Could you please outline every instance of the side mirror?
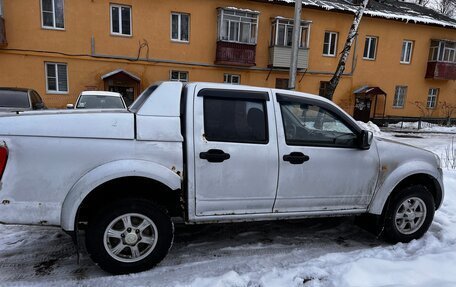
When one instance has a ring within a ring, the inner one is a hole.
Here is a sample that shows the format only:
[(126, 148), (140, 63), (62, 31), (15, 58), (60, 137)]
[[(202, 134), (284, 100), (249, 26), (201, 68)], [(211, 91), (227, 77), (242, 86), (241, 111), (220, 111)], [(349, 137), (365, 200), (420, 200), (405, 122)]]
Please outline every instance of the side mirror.
[(373, 134), (371, 131), (363, 130), (359, 136), (359, 148), (364, 150), (368, 150), (370, 147), (373, 140)]
[(72, 104), (67, 104), (66, 107), (68, 109), (74, 109), (74, 105)]

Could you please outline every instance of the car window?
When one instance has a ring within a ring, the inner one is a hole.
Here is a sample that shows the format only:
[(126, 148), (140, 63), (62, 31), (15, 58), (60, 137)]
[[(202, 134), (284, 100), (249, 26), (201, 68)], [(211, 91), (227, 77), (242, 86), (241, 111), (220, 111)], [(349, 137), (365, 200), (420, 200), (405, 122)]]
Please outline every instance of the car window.
[(107, 96), (99, 95), (82, 95), (79, 100), (77, 104), (76, 108), (83, 109), (97, 109), (110, 108), (114, 109), (119, 108), (125, 108), (125, 107), (120, 97)]
[(264, 144), (268, 142), (266, 106), (264, 100), (216, 98), (204, 97), (204, 120), (205, 138), (209, 141), (235, 142), (248, 143), (260, 143)]
[(34, 91), (31, 91), (30, 93), (30, 97), (33, 110), (34, 109), (39, 109), (43, 108), (41, 97)]
[(339, 117), (330, 111), (316, 105), (299, 103), (285, 102), (280, 103), (286, 141), (287, 145), (301, 145), (339, 147), (355, 147), (357, 136), (355, 132), (351, 130), (349, 126), (344, 123)]
[(0, 90), (0, 107), (17, 108), (30, 108), (30, 104), (27, 92), (25, 91), (4, 90)]

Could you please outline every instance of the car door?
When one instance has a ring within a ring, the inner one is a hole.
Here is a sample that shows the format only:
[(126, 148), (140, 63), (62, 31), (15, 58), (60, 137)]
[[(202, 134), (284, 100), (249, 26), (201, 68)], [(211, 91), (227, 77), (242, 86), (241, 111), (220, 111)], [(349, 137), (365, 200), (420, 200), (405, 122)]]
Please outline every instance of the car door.
[(269, 90), (250, 90), (246, 86), (244, 90), (236, 89), (227, 89), (223, 90), (214, 88), (196, 89), (194, 100), (194, 131), (196, 216), (221, 215), (230, 215), (254, 213), (271, 213), (276, 193), (278, 174), (278, 154), (275, 118)]
[(379, 169), (379, 159), (376, 148), (373, 144), (367, 151), (358, 148), (359, 136), (361, 129), (350, 120), (349, 116), (331, 104), (321, 100), (280, 94), (276, 94), (276, 106), (279, 141), (279, 179), (277, 197), (273, 212), (329, 211), (342, 210), (359, 210), (366, 209), (375, 188)]

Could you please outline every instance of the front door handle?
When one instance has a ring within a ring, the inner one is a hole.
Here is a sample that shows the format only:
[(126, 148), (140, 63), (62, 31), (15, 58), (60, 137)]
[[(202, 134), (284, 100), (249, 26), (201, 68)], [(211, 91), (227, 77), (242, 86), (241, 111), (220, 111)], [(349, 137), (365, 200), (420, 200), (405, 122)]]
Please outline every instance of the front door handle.
[(204, 159), (212, 163), (219, 163), (229, 159), (230, 158), (230, 154), (226, 153), (222, 150), (216, 149), (211, 149), (206, 152), (201, 152), (199, 156), (200, 156), (201, 159)]
[(286, 155), (283, 156), (283, 160), (286, 161), (290, 162), (292, 164), (302, 164), (310, 159), (310, 157), (300, 152), (291, 152), (290, 154)]

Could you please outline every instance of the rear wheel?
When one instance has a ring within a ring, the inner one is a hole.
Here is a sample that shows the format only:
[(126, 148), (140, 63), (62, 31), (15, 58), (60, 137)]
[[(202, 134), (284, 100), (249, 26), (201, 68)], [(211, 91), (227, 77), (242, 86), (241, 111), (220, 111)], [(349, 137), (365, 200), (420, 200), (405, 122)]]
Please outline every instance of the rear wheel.
[(172, 243), (173, 237), (173, 225), (166, 213), (153, 203), (149, 201), (138, 199), (127, 199), (110, 204), (101, 210), (89, 220), (89, 224), (86, 235), (86, 241), (87, 249), (92, 259), (105, 271), (115, 274), (122, 274), (138, 272), (149, 269), (161, 261), (166, 255)]
[(414, 239), (420, 238), (428, 229), (433, 220), (435, 209), (434, 201), (433, 197), (423, 185), (416, 185), (405, 188), (392, 196), (388, 209), (385, 214), (384, 229), (384, 235), (386, 240), (393, 243), (400, 242), (408, 242)]

